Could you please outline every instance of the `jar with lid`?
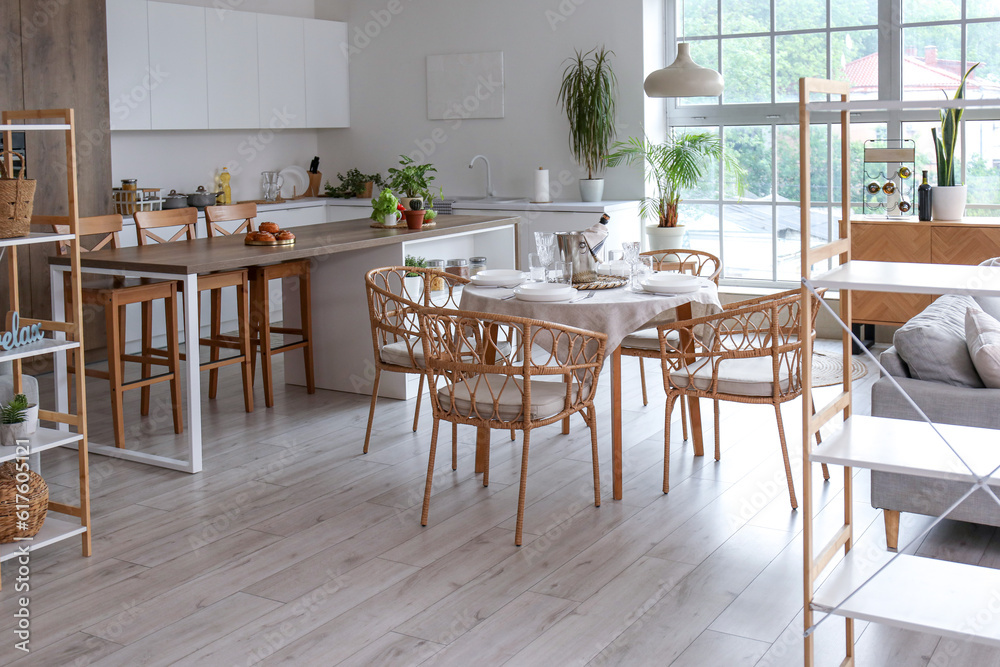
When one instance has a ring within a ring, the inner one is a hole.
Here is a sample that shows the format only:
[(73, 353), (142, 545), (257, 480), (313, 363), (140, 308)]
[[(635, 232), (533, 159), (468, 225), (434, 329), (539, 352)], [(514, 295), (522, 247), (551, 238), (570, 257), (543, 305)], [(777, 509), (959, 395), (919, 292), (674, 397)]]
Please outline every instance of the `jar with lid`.
[(483, 256), (478, 256), (469, 258), (469, 272), (471, 277), (476, 275), (482, 271), (487, 269), (487, 258)]
[(457, 259), (451, 259), (447, 261), (445, 271), (453, 275), (464, 278), (470, 278), (469, 260), (462, 258)]
[[(445, 290), (445, 283), (443, 278), (439, 276), (433, 276), (430, 281), (430, 290), (433, 292), (439, 292)], [(427, 261), (426, 266), (428, 268), (443, 272), (445, 271), (445, 260), (441, 259), (432, 259)]]

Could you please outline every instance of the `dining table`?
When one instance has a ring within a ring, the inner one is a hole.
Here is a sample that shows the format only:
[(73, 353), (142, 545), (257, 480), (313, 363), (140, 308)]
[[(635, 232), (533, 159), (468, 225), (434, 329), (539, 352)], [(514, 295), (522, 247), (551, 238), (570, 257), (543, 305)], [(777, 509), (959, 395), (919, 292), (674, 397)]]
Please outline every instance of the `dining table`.
[[(630, 333), (671, 321), (680, 321), (717, 312), (722, 309), (717, 284), (706, 278), (698, 278), (699, 288), (693, 292), (670, 294), (649, 292), (642, 290), (632, 291), (624, 286), (611, 289), (586, 290), (578, 289), (577, 295), (568, 301), (556, 302), (523, 301), (518, 298), (513, 288), (465, 286), (460, 301), (461, 310), (524, 317), (563, 324), (608, 335), (606, 346), (610, 351), (611, 431), (613, 486), (613, 498), (622, 499), (622, 402), (621, 343)], [(699, 403), (693, 399), (689, 404), (691, 420), (694, 455), (704, 455)], [(477, 433), (476, 472), (484, 472), (489, 460), (490, 428), (480, 428)], [(689, 347), (693, 342), (689, 339), (681, 342)]]

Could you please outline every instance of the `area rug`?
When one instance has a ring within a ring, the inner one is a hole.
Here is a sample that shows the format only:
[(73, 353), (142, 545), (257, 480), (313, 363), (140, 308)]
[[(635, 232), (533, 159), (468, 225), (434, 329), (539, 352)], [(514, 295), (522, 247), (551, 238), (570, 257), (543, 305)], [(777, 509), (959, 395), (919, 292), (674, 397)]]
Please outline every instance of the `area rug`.
[[(813, 359), (813, 378), (812, 387), (834, 386), (843, 382), (843, 372), (842, 355), (838, 354), (830, 354), (819, 352), (814, 352)], [(867, 374), (867, 368), (859, 358), (851, 358), (852, 380), (856, 381)]]

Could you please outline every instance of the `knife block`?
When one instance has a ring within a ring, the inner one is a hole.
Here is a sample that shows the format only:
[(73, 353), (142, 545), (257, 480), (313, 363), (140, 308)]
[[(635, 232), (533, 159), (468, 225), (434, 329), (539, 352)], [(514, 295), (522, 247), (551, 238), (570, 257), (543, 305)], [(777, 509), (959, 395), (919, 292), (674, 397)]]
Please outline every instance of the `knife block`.
[(309, 171), (309, 186), (305, 193), (301, 197), (316, 197), (320, 196), (320, 192), (322, 180), (322, 173), (320, 172), (313, 173)]

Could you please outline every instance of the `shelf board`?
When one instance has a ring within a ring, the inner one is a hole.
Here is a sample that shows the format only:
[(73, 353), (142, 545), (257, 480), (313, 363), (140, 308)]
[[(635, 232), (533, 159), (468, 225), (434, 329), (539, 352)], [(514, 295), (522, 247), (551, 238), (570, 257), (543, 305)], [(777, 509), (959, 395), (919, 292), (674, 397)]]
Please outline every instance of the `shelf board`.
[(28, 236), (11, 238), (0, 239), (0, 248), (11, 246), (16, 246), (43, 243), (49, 243), (62, 240), (75, 240), (75, 234), (62, 234), (35, 232), (31, 232)]
[[(81, 434), (40, 427), (36, 432), (29, 437), (30, 451), (33, 454), (50, 449), (68, 445), (78, 442), (83, 439)], [(0, 463), (13, 460), (17, 457), (16, 447), (0, 447)]]
[(816, 275), (809, 280), (816, 288), (842, 289), (860, 291), (875, 291), (940, 295), (945, 294), (961, 294), (973, 296), (1000, 296), (1000, 267), (868, 261), (850, 261), (828, 272)]
[[(926, 422), (856, 415), (851, 417), (832, 435), (824, 438), (822, 443), (813, 450), (811, 461), (946, 480), (974, 483), (977, 478), (988, 474), (1000, 465), (1000, 449), (996, 445), (998, 434), (997, 430), (941, 424), (934, 425), (977, 474), (973, 475)], [(990, 477), (990, 485), (1000, 485), (1000, 472)]]
[(0, 363), (11, 361), (17, 359), (25, 358), (74, 349), (79, 347), (79, 343), (74, 341), (51, 339), (47, 338), (31, 344), (9, 350), (0, 350)]
[(35, 131), (58, 130), (64, 131), (69, 130), (73, 127), (67, 124), (4, 124), (0, 123), (0, 132), (13, 131), (13, 132), (24, 131)]
[(78, 518), (54, 512), (49, 510), (39, 533), (30, 541), (26, 541), (0, 544), (0, 562), (17, 557), (19, 546), (29, 545), (29, 551), (34, 551), (74, 536), (86, 532), (86, 528), (81, 525)]
[[(982, 612), (996, 609), (997, 601), (996, 591), (1000, 590), (1000, 570), (978, 566), (901, 554), (893, 563), (876, 576), (833, 614), (887, 625), (908, 630), (1000, 647), (1000, 614)], [(816, 611), (829, 612), (859, 586), (891, 557), (888, 552), (850, 551), (815, 593), (811, 607)]]

